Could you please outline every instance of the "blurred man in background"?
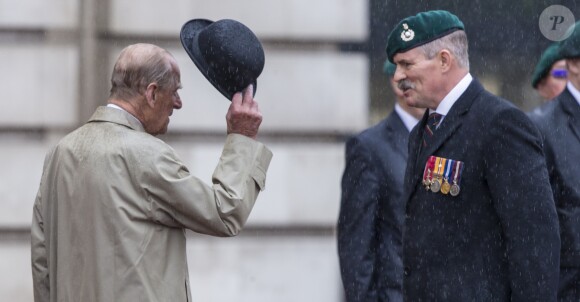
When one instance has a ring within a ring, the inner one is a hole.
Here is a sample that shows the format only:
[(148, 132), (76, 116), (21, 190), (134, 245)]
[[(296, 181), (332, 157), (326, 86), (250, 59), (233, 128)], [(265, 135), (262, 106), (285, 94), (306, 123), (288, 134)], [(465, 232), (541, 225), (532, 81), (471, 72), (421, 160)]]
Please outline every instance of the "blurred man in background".
[(568, 80), (565, 90), (551, 102), (542, 106), (539, 111), (531, 116), (538, 126), (543, 137), (544, 143), (544, 150), (560, 224), (561, 240), (560, 273), (558, 297), (558, 301), (580, 301), (580, 21), (574, 26), (572, 35), (562, 42), (560, 46), (560, 53), (565, 59), (568, 72)]
[(111, 80), (112, 86), (107, 106), (99, 107), (87, 123), (62, 139), (46, 156), (43, 173), (33, 211), (31, 255), (35, 301), (191, 301), (187, 263), (185, 229), (215, 236), (236, 236), (244, 225), (259, 193), (263, 189), (266, 173), (272, 154), (264, 145), (255, 140), (262, 118), (250, 86), (244, 93), (235, 93), (226, 117), (228, 133), (221, 157), (212, 178), (213, 185), (209, 186), (191, 174), (172, 148), (154, 136), (166, 133), (172, 111), (182, 108), (182, 103), (178, 91), (181, 87), (179, 66), (168, 51), (151, 44), (136, 44), (124, 48), (115, 64)]
[(402, 197), (404, 174), (407, 157), (407, 149), (409, 133), (424, 113), (424, 109), (409, 107), (404, 101), (404, 97), (393, 78), (396, 66), (387, 60), (384, 65), (383, 71), (388, 75), (390, 85), (396, 97), (395, 109), (388, 117), (376, 125), (349, 139), (346, 145), (346, 166), (342, 180), (342, 194), (340, 212), (338, 223), (338, 248), (341, 273), (347, 301), (351, 302), (358, 301), (402, 301), (402, 284), (403, 272), (401, 255), (402, 241), (402, 226), (404, 219), (404, 205)]
[(541, 56), (534, 70), (532, 78), (532, 87), (538, 92), (545, 102), (551, 100), (560, 94), (565, 88), (567, 80), (567, 73), (565, 60), (564, 60), (559, 52), (558, 44), (554, 43), (545, 50)]

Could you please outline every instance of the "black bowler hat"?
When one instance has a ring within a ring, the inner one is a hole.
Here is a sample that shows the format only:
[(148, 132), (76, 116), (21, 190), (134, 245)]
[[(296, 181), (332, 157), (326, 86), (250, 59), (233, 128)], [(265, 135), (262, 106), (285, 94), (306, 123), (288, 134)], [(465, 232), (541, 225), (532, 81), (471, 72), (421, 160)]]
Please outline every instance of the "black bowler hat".
[(201, 72), (215, 88), (219, 90), (227, 99), (231, 100), (234, 94), (246, 88), (249, 84), (253, 84), (254, 96), (257, 89), (257, 79), (263, 70), (265, 59), (263, 48), (259, 40), (250, 29), (238, 21), (227, 19), (220, 20), (215, 22), (203, 19), (193, 19), (183, 25), (180, 34), (181, 43), (190, 57)]

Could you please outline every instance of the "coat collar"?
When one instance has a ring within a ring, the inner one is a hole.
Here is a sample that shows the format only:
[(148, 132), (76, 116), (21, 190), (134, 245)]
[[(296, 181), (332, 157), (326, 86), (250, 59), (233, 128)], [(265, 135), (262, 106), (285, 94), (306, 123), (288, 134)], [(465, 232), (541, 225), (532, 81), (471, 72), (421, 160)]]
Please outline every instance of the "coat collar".
[(133, 116), (129, 113), (125, 111), (110, 107), (100, 106), (91, 117), (88, 122), (109, 122), (118, 124), (140, 132), (145, 132), (145, 130), (141, 123)]

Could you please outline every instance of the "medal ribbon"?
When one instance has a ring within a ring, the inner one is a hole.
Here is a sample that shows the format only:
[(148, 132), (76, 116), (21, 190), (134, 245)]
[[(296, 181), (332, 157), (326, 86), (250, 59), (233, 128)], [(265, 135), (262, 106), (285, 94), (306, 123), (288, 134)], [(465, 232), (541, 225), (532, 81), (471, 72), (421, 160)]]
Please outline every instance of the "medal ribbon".
[(433, 177), (431, 178), (436, 179), (437, 177), (435, 176), (439, 175), (439, 173), (441, 165), (442, 158), (438, 157), (436, 157), (435, 167), (435, 171)]
[(450, 180), (452, 168), (454, 164), (454, 160), (450, 159), (448, 159), (447, 162), (445, 169), (444, 175), (444, 179), (448, 181)]
[(454, 183), (456, 183), (458, 186), (460, 183), (461, 177), (461, 173), (463, 169), (463, 162), (459, 161), (456, 161), (455, 167), (453, 167), (453, 170), (451, 178), (453, 179)]
[(441, 179), (443, 178), (445, 169), (446, 169), (446, 162), (449, 161), (445, 158), (441, 158), (440, 165), (441, 166), (438, 170), (438, 177), (439, 175)]
[[(435, 158), (434, 156), (430, 156), (426, 164), (423, 177), (423, 181), (424, 181), (428, 178), (426, 177), (432, 177), (433, 172), (434, 174), (433, 167), (435, 162)], [(430, 169), (430, 173), (428, 172)], [(429, 175), (430, 174), (432, 175)]]

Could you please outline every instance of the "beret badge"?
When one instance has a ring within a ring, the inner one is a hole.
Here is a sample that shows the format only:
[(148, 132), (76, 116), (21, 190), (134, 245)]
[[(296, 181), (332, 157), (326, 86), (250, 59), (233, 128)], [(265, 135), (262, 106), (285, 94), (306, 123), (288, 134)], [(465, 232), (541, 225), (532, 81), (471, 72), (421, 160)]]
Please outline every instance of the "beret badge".
[(409, 29), (408, 25), (405, 23), (403, 23), (403, 29), (404, 29), (401, 33), (401, 39), (406, 42), (410, 41), (414, 38), (415, 34), (413, 30), (411, 29)]

